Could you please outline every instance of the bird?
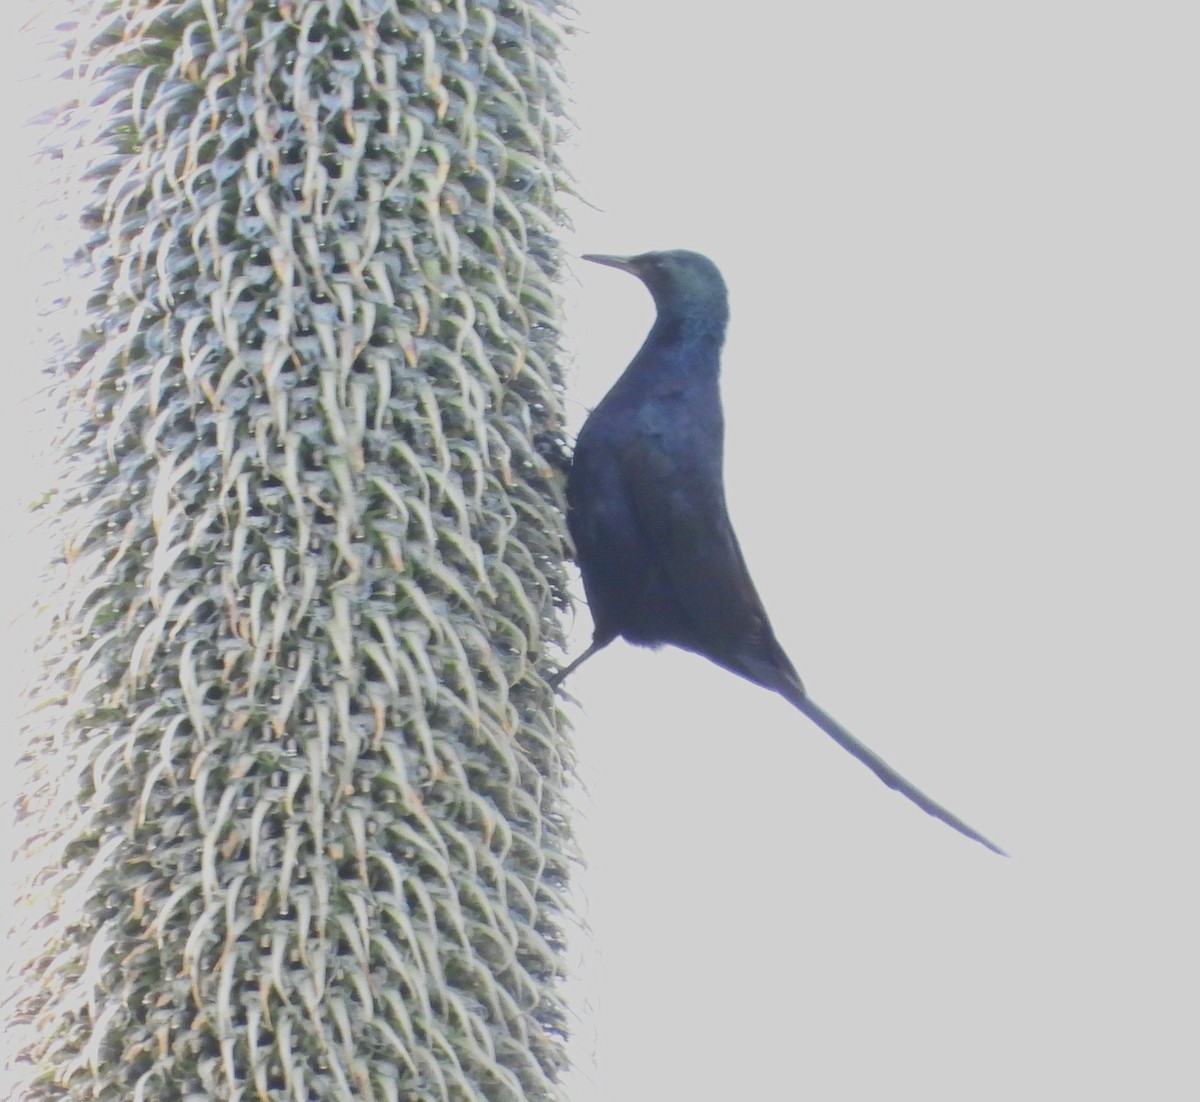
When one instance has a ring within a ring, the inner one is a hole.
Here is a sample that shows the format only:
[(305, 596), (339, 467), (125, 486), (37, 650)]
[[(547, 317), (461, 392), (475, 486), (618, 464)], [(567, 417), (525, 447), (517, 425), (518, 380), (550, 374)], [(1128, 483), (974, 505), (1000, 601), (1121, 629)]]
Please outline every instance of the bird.
[(586, 419), (578, 435), (566, 482), (567, 522), (594, 625), (592, 641), (583, 654), (548, 680), (554, 690), (580, 665), (620, 637), (634, 645), (652, 648), (671, 645), (697, 654), (755, 684), (779, 694), (879, 778), (930, 815), (997, 854), (1008, 853), (913, 785), (813, 701), (775, 634), (751, 576), (728, 514), (723, 474), (724, 422), (719, 387), (721, 354), (729, 319), (728, 291), (718, 266), (698, 252), (676, 249), (629, 256), (586, 254), (583, 259), (637, 276), (653, 298), (657, 315), (648, 336), (622, 375)]

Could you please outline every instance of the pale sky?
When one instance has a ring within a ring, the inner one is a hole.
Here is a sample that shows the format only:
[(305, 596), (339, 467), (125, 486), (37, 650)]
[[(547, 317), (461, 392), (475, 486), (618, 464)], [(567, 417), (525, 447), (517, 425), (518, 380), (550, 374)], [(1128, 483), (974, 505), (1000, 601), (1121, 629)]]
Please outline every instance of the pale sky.
[[(1197, 989), (1197, 638), (1197, 306), (1200, 223), (1195, 52), (1199, 19), (1187, 4), (903, 4), (744, 5), (727, 16), (678, 0), (579, 0), (580, 33), (568, 58), (578, 124), (571, 159), (588, 207), (576, 207), (572, 253), (692, 247), (716, 259), (729, 281), (733, 318), (725, 358), (729, 500), (741, 542), (776, 629), (815, 698), (909, 778), (1015, 855), (1005, 862), (955, 834), (890, 791), (784, 703), (691, 656), (613, 646), (574, 676), (578, 751), (592, 792), (579, 832), (592, 867), (581, 883), (596, 941), (581, 972), (580, 1076), (572, 1100), (919, 1099), (923, 1102), (1196, 1097)], [(568, 292), (569, 404), (577, 427), (634, 353), (652, 319), (649, 297), (630, 276), (578, 262)], [(21, 344), (29, 273), (10, 236), (6, 331)], [(28, 462), (27, 417), (9, 414), (1, 426), (12, 495)], [(581, 608), (571, 653), (584, 649), (590, 623)]]
[[(1007, 862), (962, 839), (891, 792), (784, 703), (690, 656), (611, 647), (576, 676), (580, 752), (594, 789), (583, 841), (594, 865), (587, 886), (599, 945), (598, 1096), (610, 1099), (917, 1099), (933, 1102), (1082, 1098), (1197, 1098), (1200, 965), (1196, 877), (1198, 732), (1197, 325), (1200, 225), (1195, 10), (1185, 5), (880, 3), (746, 6), (721, 19), (679, 0), (581, 2), (581, 35), (570, 68), (577, 99), (576, 176), (594, 208), (576, 211), (575, 252), (694, 247), (717, 260), (730, 284), (732, 323), (724, 360), (729, 498), (742, 544), (775, 626), (814, 697), (911, 779), (1014, 854)], [(579, 262), (568, 322), (575, 417), (597, 401), (636, 349), (651, 319), (650, 299), (632, 277)]]

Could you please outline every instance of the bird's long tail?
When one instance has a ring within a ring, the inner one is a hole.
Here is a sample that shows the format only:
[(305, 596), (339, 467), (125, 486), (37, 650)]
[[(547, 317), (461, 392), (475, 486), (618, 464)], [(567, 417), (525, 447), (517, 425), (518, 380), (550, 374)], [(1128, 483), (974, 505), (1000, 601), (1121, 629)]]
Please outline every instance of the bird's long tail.
[(777, 688), (781, 695), (810, 719), (837, 743), (870, 769), (883, 783), (899, 792), (930, 815), (1001, 856), (1009, 856), (1006, 852), (945, 808), (926, 795), (861, 742), (811, 699), (798, 683), (794, 686), (787, 684)]

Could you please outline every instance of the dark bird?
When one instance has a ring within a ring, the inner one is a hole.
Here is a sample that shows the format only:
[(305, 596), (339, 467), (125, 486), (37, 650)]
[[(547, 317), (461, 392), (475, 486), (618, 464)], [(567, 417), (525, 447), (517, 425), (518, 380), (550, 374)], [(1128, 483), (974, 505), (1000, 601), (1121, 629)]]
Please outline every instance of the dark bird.
[(780, 694), (887, 784), (934, 817), (1000, 855), (1004, 851), (915, 787), (812, 701), (775, 635), (752, 580), (728, 516), (723, 479), (723, 418), (718, 383), (720, 356), (729, 317), (726, 286), (718, 269), (706, 256), (676, 249), (627, 257), (592, 255), (583, 258), (636, 275), (649, 289), (657, 309), (655, 324), (632, 362), (587, 420), (578, 437), (567, 484), (568, 522), (594, 624), (594, 637), (586, 652), (554, 677), (553, 686), (619, 636), (636, 645), (655, 647), (670, 644), (696, 653), (750, 681)]

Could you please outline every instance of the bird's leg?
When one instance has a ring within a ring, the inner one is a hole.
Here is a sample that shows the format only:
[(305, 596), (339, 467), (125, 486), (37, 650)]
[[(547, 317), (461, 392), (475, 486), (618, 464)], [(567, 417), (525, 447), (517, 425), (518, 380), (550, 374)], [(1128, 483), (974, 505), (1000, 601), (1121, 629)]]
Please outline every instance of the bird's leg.
[(585, 661), (604, 647), (608, 643), (594, 641), (578, 658), (546, 680), (552, 689), (557, 689), (561, 682)]

